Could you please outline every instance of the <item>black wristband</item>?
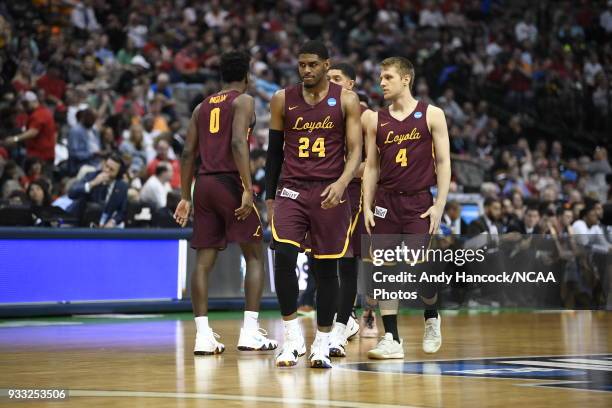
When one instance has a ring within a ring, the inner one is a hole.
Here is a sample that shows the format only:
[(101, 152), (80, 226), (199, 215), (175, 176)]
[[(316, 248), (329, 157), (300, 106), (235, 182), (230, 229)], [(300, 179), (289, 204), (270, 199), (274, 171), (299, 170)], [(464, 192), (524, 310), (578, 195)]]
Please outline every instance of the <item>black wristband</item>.
[(284, 158), (283, 148), (284, 146), (284, 132), (279, 130), (269, 129), (269, 136), (268, 147), (265, 170), (266, 178), (265, 187), (266, 195), (265, 199), (274, 199), (275, 197), (278, 181), (281, 171), (282, 165)]

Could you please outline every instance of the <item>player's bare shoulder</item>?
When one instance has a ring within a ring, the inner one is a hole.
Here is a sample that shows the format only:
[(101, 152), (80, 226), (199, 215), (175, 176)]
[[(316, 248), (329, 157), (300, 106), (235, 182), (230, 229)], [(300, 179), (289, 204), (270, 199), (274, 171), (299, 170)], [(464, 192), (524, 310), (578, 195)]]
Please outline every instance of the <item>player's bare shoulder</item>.
[(285, 98), (285, 89), (280, 89), (274, 93), (271, 99), (271, 104), (274, 104), (281, 107), (282, 108), (284, 108)]
[(378, 111), (370, 109), (366, 109), (362, 114), (362, 124), (366, 132), (372, 132), (375, 134), (377, 126), (378, 120)]
[[(362, 125), (365, 127), (369, 122), (369, 121), (377, 119), (378, 114), (377, 113), (377, 112), (368, 107), (362, 112), (361, 117)], [(377, 118), (371, 118), (373, 114)]]
[(253, 106), (254, 104), (254, 99), (251, 95), (244, 93), (241, 94), (234, 99), (232, 103), (232, 107), (235, 109), (237, 108)]
[(345, 89), (346, 88), (342, 88), (341, 95), (342, 106), (357, 105), (358, 107), (360, 102), (358, 96), (354, 91)]
[(430, 103), (427, 107), (426, 117), (428, 126), (430, 130), (435, 127), (446, 123), (444, 111), (440, 108), (431, 104)]

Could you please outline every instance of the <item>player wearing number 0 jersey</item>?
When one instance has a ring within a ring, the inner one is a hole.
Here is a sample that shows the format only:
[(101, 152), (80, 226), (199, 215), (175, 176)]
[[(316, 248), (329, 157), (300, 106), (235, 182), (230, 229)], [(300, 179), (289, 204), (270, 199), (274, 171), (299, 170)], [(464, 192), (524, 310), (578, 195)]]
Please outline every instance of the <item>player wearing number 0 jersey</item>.
[(208, 324), (208, 276), (214, 265), (218, 251), (226, 248), (228, 242), (239, 243), (246, 261), (245, 291), (246, 303), (243, 326), (237, 346), (239, 350), (274, 350), (277, 346), (276, 341), (267, 338), (265, 330), (259, 328), (258, 313), (264, 278), (261, 225), (257, 211), (254, 206), (251, 185), (248, 142), (249, 126), (254, 118), (254, 99), (245, 93), (248, 83), (249, 56), (241, 51), (222, 54), (220, 68), (224, 86), (221, 91), (208, 97), (194, 109), (189, 126), (181, 163), (181, 180), (182, 198), (175, 212), (175, 219), (182, 226), (186, 225), (191, 209), (191, 189), (196, 154), (199, 153), (202, 163), (195, 182), (193, 205), (194, 213), (194, 224), (191, 244), (197, 251), (197, 267), (192, 276), (191, 286), (193, 307), (197, 331), (194, 349), (196, 355), (221, 354), (225, 348)]
[[(367, 158), (363, 181), (364, 197), (364, 220), (367, 231), (372, 234), (372, 247), (388, 247), (387, 237), (380, 237), (381, 234), (404, 235), (404, 241), (410, 246), (416, 241), (429, 240), (427, 235), (437, 232), (446, 201), (450, 183), (450, 158), (448, 134), (444, 113), (441, 109), (416, 100), (411, 93), (411, 87), (414, 81), (414, 69), (410, 61), (401, 57), (391, 57), (381, 63), (381, 86), (385, 100), (391, 102), (389, 106), (368, 117), (366, 125), (366, 142)], [(374, 349), (368, 352), (368, 357), (377, 359), (404, 358), (403, 347), (397, 328), (397, 301), (379, 301), (385, 331), (385, 335)], [(440, 319), (434, 305), (437, 301), (437, 292), (430, 293), (421, 292), (420, 296), (425, 305), (425, 331), (422, 349), (427, 353), (436, 352), (441, 345)], [(437, 184), (437, 197), (434, 205), (430, 189)]]
[(312, 271), (317, 279), (317, 334), (311, 347), (310, 366), (317, 368), (330, 368), (329, 349), (329, 336), (337, 303), (338, 280), (337, 275), (337, 259), (343, 257), (348, 248), (351, 225), (350, 205), (346, 188), (353, 178), (361, 160), (362, 143), (359, 100), (356, 94), (328, 81), (326, 75), (329, 65), (327, 49), (320, 41), (308, 41), (301, 49), (298, 56), (299, 72), (302, 82), (278, 92), (272, 97), (269, 145), (266, 167), (266, 195), (275, 248), (275, 284), (285, 328), (283, 347), (276, 360), (277, 366), (293, 366), (306, 351), (303, 338), (297, 319), (298, 282), (295, 272), (298, 251), (304, 249), (307, 233), (312, 257)]

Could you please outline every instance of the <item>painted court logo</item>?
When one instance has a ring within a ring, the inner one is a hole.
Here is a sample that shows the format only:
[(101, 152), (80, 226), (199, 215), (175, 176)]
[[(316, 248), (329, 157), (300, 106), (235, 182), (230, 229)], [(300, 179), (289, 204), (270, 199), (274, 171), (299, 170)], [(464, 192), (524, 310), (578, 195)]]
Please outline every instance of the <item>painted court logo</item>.
[(336, 99), (332, 97), (327, 100), (327, 104), (332, 107), (336, 105), (337, 103)]
[(533, 380), (539, 382), (528, 386), (547, 387), (594, 391), (612, 392), (612, 354), (597, 355), (514, 357), (506, 358), (502, 357), (496, 358), (456, 360), (422, 361), (410, 362), (375, 362), (342, 364), (343, 368), (352, 370), (387, 373), (438, 375), (464, 377), (517, 379), (526, 380)]

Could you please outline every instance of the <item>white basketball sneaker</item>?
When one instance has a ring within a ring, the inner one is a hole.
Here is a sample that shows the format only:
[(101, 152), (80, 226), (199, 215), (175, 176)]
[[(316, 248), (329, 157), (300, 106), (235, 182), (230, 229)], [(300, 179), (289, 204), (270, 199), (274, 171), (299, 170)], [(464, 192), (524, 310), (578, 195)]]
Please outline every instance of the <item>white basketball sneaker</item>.
[(311, 350), (309, 358), (311, 368), (332, 368), (331, 361), (329, 355), (329, 337), (323, 342), (319, 337), (315, 337), (315, 339), (311, 346)]
[(354, 316), (351, 315), (348, 320), (346, 327), (346, 338), (348, 341), (352, 340), (356, 338), (355, 336), (359, 333), (360, 328), (359, 324)]
[(335, 324), (330, 334), (329, 341), (329, 356), (334, 357), (346, 357), (346, 352), (345, 347), (347, 343), (346, 332), (348, 331), (348, 327), (345, 328), (336, 324)]
[(306, 348), (304, 340), (300, 330), (287, 330), (286, 328), (284, 335), (284, 342), (279, 354), (275, 358), (277, 368), (278, 367), (289, 367), (294, 366), (298, 363), (298, 358), (306, 354)]
[(194, 355), (209, 355), (220, 354), (224, 352), (225, 348), (224, 344), (217, 341), (220, 337), (218, 334), (213, 332), (209, 327), (208, 329), (197, 333), (196, 338), (194, 349)]
[(390, 333), (386, 333), (381, 339), (374, 349), (368, 351), (368, 358), (373, 359), (404, 359), (403, 342), (401, 338), (399, 343), (393, 339), (393, 335)]
[(424, 353), (436, 353), (440, 348), (442, 343), (441, 328), (441, 319), (438, 314), (438, 318), (430, 318), (425, 320), (425, 324), (423, 341), (422, 345)]
[(244, 328), (241, 328), (239, 340), (236, 348), (241, 351), (262, 351), (273, 350), (278, 347), (278, 342), (272, 339), (267, 338), (267, 331), (261, 328), (254, 330), (248, 330)]

